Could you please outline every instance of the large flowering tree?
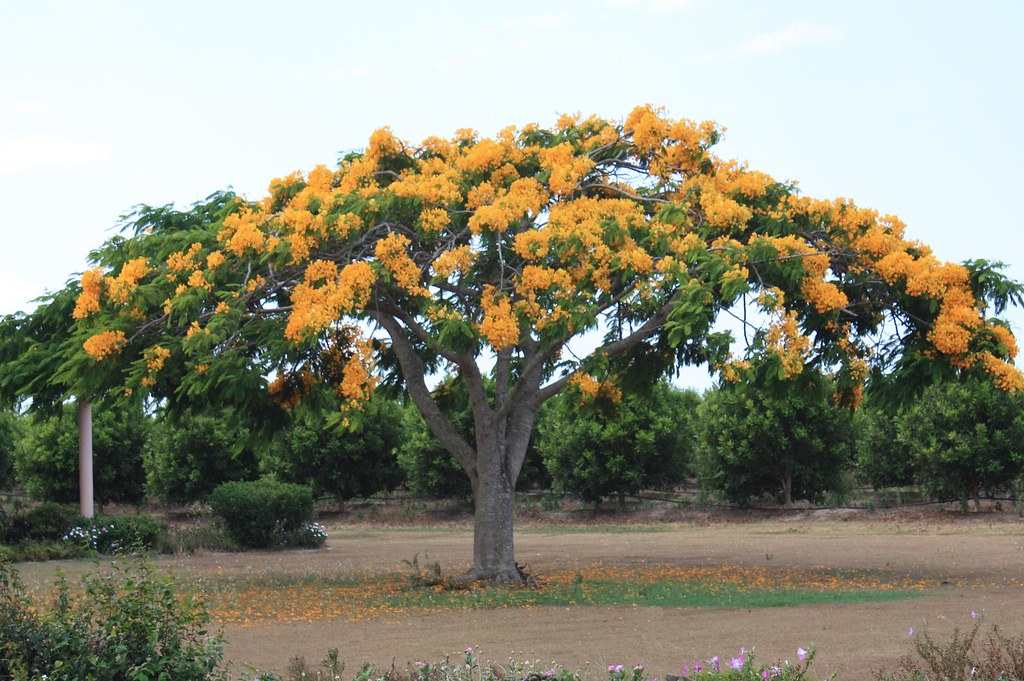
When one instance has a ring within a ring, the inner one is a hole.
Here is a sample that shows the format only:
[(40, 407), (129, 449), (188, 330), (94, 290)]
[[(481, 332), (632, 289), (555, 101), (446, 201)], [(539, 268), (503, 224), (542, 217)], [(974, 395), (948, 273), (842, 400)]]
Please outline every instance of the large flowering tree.
[[(839, 402), (855, 405), (873, 367), (887, 376), (981, 369), (1002, 389), (1017, 390), (1024, 382), (1011, 363), (1017, 345), (1004, 324), (985, 316), (991, 302), (1001, 307), (1020, 292), (985, 263), (940, 263), (926, 246), (906, 238), (902, 222), (845, 201), (800, 197), (792, 186), (711, 153), (721, 131), (714, 124), (672, 119), (645, 105), (620, 122), (564, 115), (553, 128), (508, 128), (489, 139), (469, 130), (411, 145), (384, 128), (373, 134), (364, 152), (347, 155), (336, 169), (322, 166), (272, 181), (266, 197), (256, 202), (221, 193), (185, 212), (145, 207), (134, 216), (128, 236), (113, 239), (92, 255), (97, 267), (85, 272), (74, 309), (73, 352), (58, 377), (72, 390), (142, 392), (174, 400), (230, 400), (258, 407), (267, 396), (288, 409), (328, 388), (338, 395), (346, 418), (355, 417), (380, 380), (399, 380), (433, 432), (469, 476), (475, 498), (475, 543), (470, 578), (518, 579), (513, 548), (513, 492), (540, 404), (560, 391), (574, 391), (580, 400), (617, 400), (623, 386), (648, 381), (683, 364), (706, 362), (726, 380), (788, 379), (810, 368), (833, 374)], [(477, 441), (465, 441), (434, 402), (428, 381), (440, 372), (459, 376), (470, 393)], [(730, 334), (715, 329), (718, 315), (743, 309), (758, 322), (746, 349), (732, 350)]]

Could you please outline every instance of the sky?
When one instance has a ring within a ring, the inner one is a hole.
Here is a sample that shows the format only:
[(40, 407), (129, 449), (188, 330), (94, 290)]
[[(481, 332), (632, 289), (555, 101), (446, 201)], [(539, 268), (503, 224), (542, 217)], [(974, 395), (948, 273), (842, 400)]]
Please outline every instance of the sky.
[[(270, 179), (336, 161), (340, 152), (363, 148), (372, 131), (385, 125), (409, 142), (470, 127), (488, 136), (509, 125), (552, 124), (559, 114), (580, 112), (620, 121), (639, 103), (662, 105), (672, 117), (716, 121), (727, 129), (718, 155), (742, 160), (780, 180), (796, 180), (806, 196), (845, 197), (906, 221), (909, 236), (929, 244), (943, 260), (1003, 260), (1011, 277), (1024, 281), (1024, 221), (1017, 205), (1024, 193), (1024, 41), (1024, 2), (923, 0), (838, 2), (774, 0), (560, 0), (505, 2), (260, 2), (96, 0), (0, 0), (0, 314), (32, 309), (30, 301), (86, 270), (88, 253), (115, 234), (119, 218), (138, 204), (186, 206), (226, 187), (254, 199), (262, 198)], [(1024, 331), (1024, 312), (1007, 314), (1017, 333)]]

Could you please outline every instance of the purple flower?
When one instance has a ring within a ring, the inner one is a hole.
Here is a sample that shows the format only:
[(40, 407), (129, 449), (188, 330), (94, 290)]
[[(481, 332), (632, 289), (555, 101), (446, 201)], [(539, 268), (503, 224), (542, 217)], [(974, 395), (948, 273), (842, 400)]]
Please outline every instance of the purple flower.
[(744, 661), (742, 657), (735, 657), (730, 659), (730, 667), (735, 670), (739, 670), (743, 668)]
[(474, 651), (475, 650), (471, 647), (467, 647), (464, 652), (468, 655), (472, 655)]
[(703, 670), (703, 666), (699, 663), (695, 663), (693, 668), (695, 673)]
[(644, 668), (642, 664), (638, 664), (634, 667), (634, 671), (642, 671)]
[(766, 668), (765, 670), (763, 670), (761, 675), (762, 679), (766, 680), (770, 678), (769, 672)]
[(977, 614), (976, 611), (971, 610), (971, 618), (972, 620), (977, 618)]
[(711, 666), (714, 671), (720, 671), (720, 667), (719, 656), (715, 656), (710, 659)]
[(913, 627), (910, 627), (908, 632), (908, 636), (912, 637), (914, 635), (915, 631)]
[(806, 659), (808, 655), (808, 651), (807, 651), (801, 647), (798, 647), (797, 652), (798, 659), (802, 661)]

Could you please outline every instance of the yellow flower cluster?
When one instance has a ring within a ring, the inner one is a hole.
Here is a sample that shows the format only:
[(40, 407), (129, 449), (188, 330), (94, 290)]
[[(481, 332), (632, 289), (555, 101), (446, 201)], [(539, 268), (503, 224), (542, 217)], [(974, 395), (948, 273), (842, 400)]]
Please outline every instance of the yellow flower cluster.
[(598, 398), (617, 403), (622, 399), (622, 391), (611, 381), (599, 381), (588, 373), (576, 372), (570, 376), (569, 382), (580, 394), (580, 405)]
[(103, 290), (104, 280), (101, 267), (84, 271), (81, 282), (82, 290), (77, 299), (72, 315), (76, 319), (83, 319), (100, 310), (100, 298)]
[(465, 274), (469, 272), (472, 267), (476, 254), (470, 245), (463, 245), (442, 252), (433, 263), (432, 268), (436, 276), (446, 279), (450, 278), (453, 273), (457, 272), (461, 274)]
[(783, 372), (783, 378), (788, 378), (798, 375), (803, 371), (808, 354), (811, 348), (810, 339), (800, 333), (797, 320), (797, 315), (795, 311), (788, 311), (769, 326), (765, 336), (766, 348), (779, 359)]
[(518, 323), (513, 313), (511, 304), (507, 296), (496, 292), (493, 286), (486, 285), (481, 297), (481, 303), (484, 315), (479, 327), (480, 334), (492, 347), (496, 351), (500, 351), (517, 343), (520, 335)]
[(119, 330), (108, 330), (96, 334), (87, 339), (83, 344), (83, 348), (87, 354), (100, 361), (110, 355), (119, 353), (127, 341), (125, 333)]
[(566, 195), (575, 190), (581, 181), (595, 166), (594, 160), (585, 155), (576, 155), (570, 143), (564, 142), (554, 147), (541, 150), (540, 155), (541, 166), (551, 173), (548, 184), (554, 194), (560, 196)]
[(265, 248), (267, 243), (267, 237), (260, 226), (265, 219), (265, 215), (247, 207), (226, 217), (223, 222), (224, 228), (218, 235), (218, 240), (225, 245), (225, 248), (240, 257), (249, 249), (260, 254)]
[(500, 188), (496, 190), (493, 202), (478, 207), (468, 223), (473, 234), (480, 234), (485, 231), (503, 232), (509, 225), (526, 217), (536, 217), (548, 203), (549, 196), (540, 183), (531, 177), (515, 180), (507, 190)]
[(166, 262), (169, 270), (173, 272), (181, 272), (195, 267), (196, 258), (203, 248), (201, 242), (196, 242), (191, 245), (187, 251), (179, 251), (172, 254), (167, 258)]
[(451, 223), (451, 217), (449, 212), (442, 208), (427, 208), (420, 213), (420, 225), (423, 230), (430, 234), (435, 234), (440, 232)]
[(144, 355), (147, 365), (147, 369), (150, 374), (156, 374), (163, 368), (165, 361), (171, 354), (170, 349), (160, 346), (156, 346), (147, 349)]
[(410, 295), (419, 296), (428, 296), (429, 292), (420, 283), (422, 272), (409, 256), (407, 250), (411, 242), (405, 235), (392, 232), (375, 244), (375, 257), (391, 274), (396, 284), (407, 291)]
[(340, 317), (361, 307), (368, 299), (370, 290), (376, 281), (376, 275), (371, 265), (363, 260), (348, 264), (339, 273), (334, 262), (319, 260), (312, 263), (307, 267), (303, 282), (296, 286), (292, 295), (292, 307), (284, 334), (287, 339), (297, 342), (308, 334), (317, 332), (328, 327)]
[(150, 270), (147, 257), (139, 257), (125, 263), (117, 277), (110, 279), (108, 293), (111, 299), (119, 304), (127, 302), (140, 281)]

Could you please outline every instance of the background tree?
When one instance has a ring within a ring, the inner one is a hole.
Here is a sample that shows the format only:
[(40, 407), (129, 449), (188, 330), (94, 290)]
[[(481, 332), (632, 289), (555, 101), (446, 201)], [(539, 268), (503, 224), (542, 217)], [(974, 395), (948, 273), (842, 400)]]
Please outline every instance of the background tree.
[(701, 443), (698, 452), (698, 475), (701, 488), (734, 503), (745, 504), (766, 494), (776, 497), (787, 506), (800, 499), (820, 501), (827, 492), (843, 489), (843, 473), (848, 469), (852, 452), (851, 412), (834, 406), (827, 391), (812, 381), (793, 381), (770, 390), (747, 384), (726, 384), (706, 393), (699, 414), (697, 429)]
[[(730, 356), (731, 335), (713, 330), (718, 313), (745, 302), (765, 315), (764, 343), (753, 351), (770, 361), (779, 380), (798, 374), (807, 365), (832, 369), (842, 399), (855, 402), (873, 361), (879, 378), (896, 375), (912, 379), (982, 366), (1002, 389), (1019, 388), (1022, 375), (1010, 365), (1012, 335), (983, 314), (1018, 299), (1021, 290), (984, 264), (946, 265), (920, 243), (906, 239), (902, 222), (842, 200), (822, 201), (799, 196), (793, 187), (710, 152), (721, 133), (714, 124), (669, 119), (659, 110), (643, 105), (619, 122), (565, 115), (552, 127), (507, 128), (490, 140), (465, 129), (449, 140), (432, 137), (415, 146), (382, 129), (373, 134), (366, 149), (346, 155), (335, 171), (322, 166), (272, 181), (268, 197), (254, 203), (221, 193), (183, 213), (169, 208), (141, 208), (126, 227), (130, 235), (112, 239), (91, 256), (95, 266), (82, 276), (69, 352), (54, 380), (73, 395), (137, 389), (171, 401), (229, 401), (250, 412), (267, 411), (267, 394), (284, 405), (324, 384), (337, 391), (344, 410), (358, 410), (383, 374), (402, 383), (430, 429), (468, 476), (475, 500), (474, 562), (466, 578), (521, 579), (514, 560), (513, 517), (514, 492), (540, 405), (565, 389), (584, 397), (614, 394), (616, 383), (650, 382), (681, 364), (707, 362), (718, 371), (743, 377), (743, 361)], [(439, 372), (460, 376), (471, 399), (475, 440), (467, 441), (434, 401), (426, 377)], [(574, 342), (590, 331), (600, 331), (596, 345)], [(496, 384), (492, 398), (485, 386), (488, 373)]]
[(898, 438), (898, 424), (903, 412), (903, 407), (890, 404), (879, 404), (869, 399), (854, 415), (855, 449), (855, 467), (857, 479), (877, 489), (907, 486), (917, 484), (917, 473), (914, 456), (909, 448)]
[(966, 512), (969, 499), (974, 499), (976, 508), (980, 509), (980, 496), (983, 491), (990, 493), (1014, 491), (1019, 495), (1024, 477), (1024, 396), (993, 389), (990, 383), (971, 377), (959, 382), (946, 382), (929, 387), (919, 400), (908, 406), (897, 423), (899, 442), (909, 450), (914, 458), (918, 479), (932, 497), (942, 500), (958, 499)]
[(23, 428), (21, 416), (12, 410), (0, 410), (0, 490), (10, 489), (15, 484), (13, 463), (15, 446), (20, 440)]
[(538, 448), (557, 489), (594, 503), (614, 495), (635, 495), (646, 489), (669, 489), (683, 482), (693, 468), (694, 422), (700, 399), (696, 392), (677, 389), (667, 382), (661, 380), (646, 394), (631, 394), (620, 400), (596, 409), (587, 409), (575, 395), (563, 394), (551, 401), (538, 426)]
[(306, 411), (299, 414), (293, 423), (279, 431), (260, 457), (260, 468), (283, 481), (308, 485), (316, 496), (332, 496), (341, 501), (394, 489), (402, 482), (403, 476), (397, 460), (397, 451), (407, 440), (408, 434), (402, 406), (382, 396), (376, 396), (367, 403), (364, 415), (356, 428), (326, 427), (321, 413)]
[[(111, 503), (140, 504), (145, 497), (145, 474), (142, 455), (150, 423), (138, 402), (102, 405), (96, 412), (93, 424), (95, 499), (99, 505)], [(78, 431), (75, 408), (66, 404), (59, 415), (41, 417), (30, 423), (21, 444), (15, 448), (15, 469), (19, 481), (34, 499), (66, 503), (78, 503)]]
[(259, 477), (259, 466), (249, 430), (230, 417), (228, 412), (215, 413), (167, 415), (158, 419), (151, 429), (144, 451), (147, 492), (168, 504), (186, 504), (206, 500), (215, 488), (223, 482), (239, 480), (253, 480)]

